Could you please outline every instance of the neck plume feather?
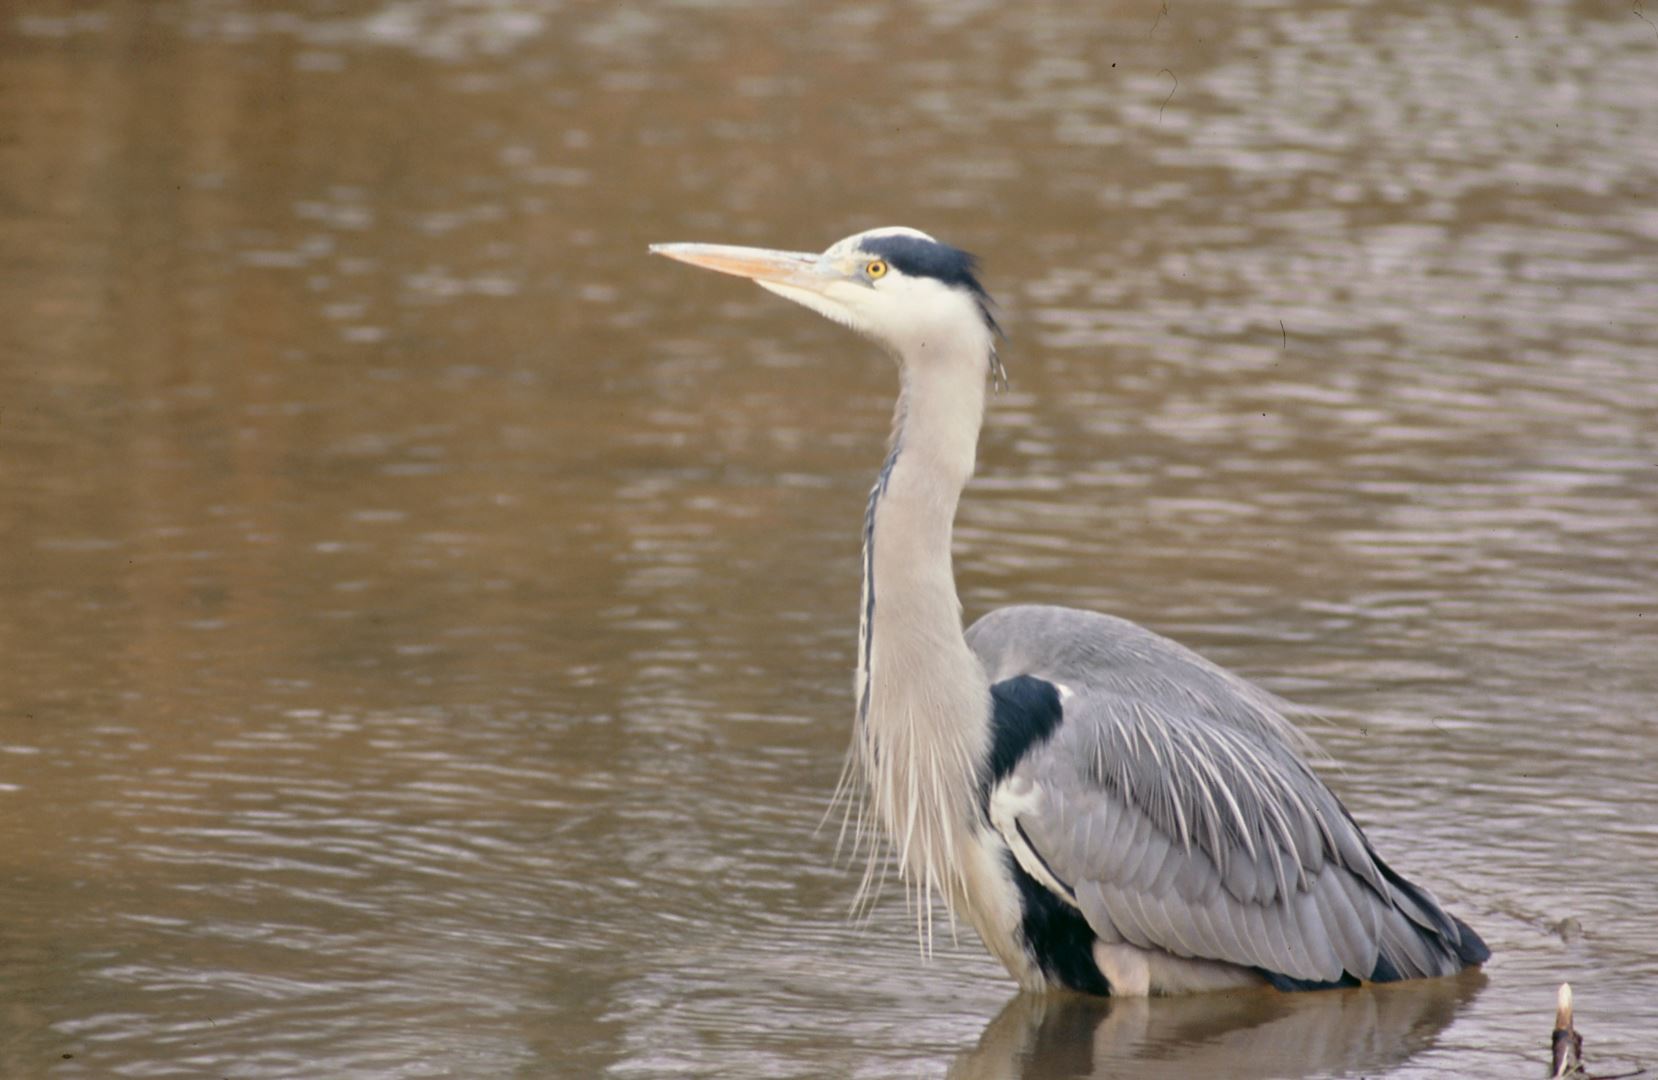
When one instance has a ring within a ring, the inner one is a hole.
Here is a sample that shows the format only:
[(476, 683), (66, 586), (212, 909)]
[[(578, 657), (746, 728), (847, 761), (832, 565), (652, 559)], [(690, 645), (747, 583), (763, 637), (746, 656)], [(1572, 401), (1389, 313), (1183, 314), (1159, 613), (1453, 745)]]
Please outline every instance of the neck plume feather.
[[(943, 895), (953, 920), (966, 892), (962, 851), (978, 824), (978, 771), (986, 753), (991, 705), (987, 677), (965, 640), (951, 561), (951, 535), (960, 494), (973, 471), (984, 404), (984, 377), (981, 365), (901, 366), (903, 380), (888, 457), (871, 492), (865, 523), (864, 579), (856, 692), (858, 723), (838, 794), (849, 799), (842, 837), (852, 828), (855, 847), (868, 842), (877, 826), (894, 846), (903, 878), (916, 900), (917, 931), (924, 950), (930, 950), (933, 894)], [(878, 892), (884, 864), (879, 843), (867, 843), (865, 870), (853, 908), (860, 911)]]

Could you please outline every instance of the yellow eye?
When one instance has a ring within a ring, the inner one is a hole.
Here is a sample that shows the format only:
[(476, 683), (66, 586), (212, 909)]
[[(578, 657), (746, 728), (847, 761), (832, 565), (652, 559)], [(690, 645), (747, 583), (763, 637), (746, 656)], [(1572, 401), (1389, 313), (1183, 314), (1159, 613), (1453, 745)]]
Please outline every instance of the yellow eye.
[(868, 263), (865, 269), (866, 276), (873, 280), (885, 276), (888, 271), (888, 266), (885, 261), (877, 259)]

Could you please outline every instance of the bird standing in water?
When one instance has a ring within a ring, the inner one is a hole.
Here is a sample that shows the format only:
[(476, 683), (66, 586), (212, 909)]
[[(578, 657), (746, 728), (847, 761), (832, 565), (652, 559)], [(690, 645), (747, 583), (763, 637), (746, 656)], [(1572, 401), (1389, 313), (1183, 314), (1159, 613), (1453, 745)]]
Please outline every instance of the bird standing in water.
[(651, 251), (700, 267), (740, 276), (876, 340), (896, 359), (901, 385), (890, 448), (870, 496), (864, 524), (863, 585), (851, 770), (861, 775), (869, 806), (928, 915), (934, 893), (970, 923), (1022, 988), (1120, 995), (1164, 994), (1262, 984), (1304, 990), (1445, 975), (1488, 959), (1481, 937), (1380, 859), (1348, 812), (1306, 763), (1307, 739), (1286, 719), (1287, 703), (1166, 638), (1119, 618), (1064, 607), (1020, 605), (991, 612), (965, 630), (952, 570), (951, 535), (959, 496), (973, 472), (989, 379), (1001, 377), (996, 323), (973, 257), (911, 228), (885, 227), (847, 237), (819, 255), (702, 244), (656, 244)]

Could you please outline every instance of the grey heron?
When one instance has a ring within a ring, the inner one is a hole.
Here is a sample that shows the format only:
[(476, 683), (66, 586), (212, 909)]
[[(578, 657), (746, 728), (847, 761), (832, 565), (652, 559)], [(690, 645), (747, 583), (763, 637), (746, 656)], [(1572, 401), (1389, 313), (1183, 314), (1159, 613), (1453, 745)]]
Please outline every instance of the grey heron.
[(901, 383), (890, 445), (867, 505), (851, 769), (862, 777), (868, 804), (927, 913), (935, 894), (969, 923), (1022, 988), (1131, 996), (1261, 985), (1296, 991), (1445, 975), (1489, 958), (1479, 935), (1382, 860), (1346, 809), (1307, 763), (1308, 742), (1287, 717), (1287, 703), (1163, 636), (1116, 617), (1056, 606), (1017, 606), (994, 611), (964, 630), (952, 566), (951, 536), (959, 498), (974, 470), (989, 378), (1000, 378), (999, 331), (973, 257), (912, 228), (884, 227), (849, 236), (818, 254), (705, 244), (654, 244), (652, 251), (693, 265), (745, 278), (874, 339), (896, 359)]

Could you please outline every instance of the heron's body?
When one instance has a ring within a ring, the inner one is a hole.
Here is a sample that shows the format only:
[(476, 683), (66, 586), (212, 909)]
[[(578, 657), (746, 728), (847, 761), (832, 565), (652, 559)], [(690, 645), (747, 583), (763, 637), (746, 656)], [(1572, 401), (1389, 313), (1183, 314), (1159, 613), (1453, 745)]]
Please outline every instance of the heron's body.
[(1169, 640), (1123, 620), (1064, 607), (1014, 607), (993, 612), (964, 631), (951, 562), (951, 534), (959, 496), (973, 472), (997, 330), (968, 257), (912, 230), (884, 229), (850, 237), (818, 257), (688, 244), (659, 248), (665, 255), (743, 276), (877, 338), (898, 358), (901, 384), (891, 446), (867, 507), (853, 767), (864, 778), (869, 806), (920, 893), (923, 918), (935, 893), (972, 925), (1021, 986), (1117, 994), (1171, 993), (1262, 983), (1300, 989), (1448, 974), (1488, 957), (1480, 937), (1381, 861), (1335, 796), (1314, 776), (1284, 702)]

